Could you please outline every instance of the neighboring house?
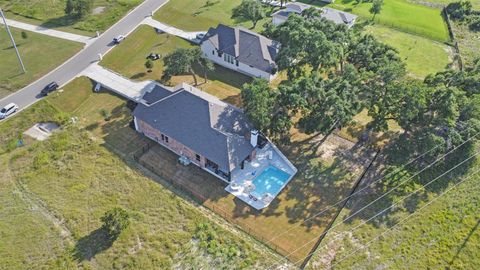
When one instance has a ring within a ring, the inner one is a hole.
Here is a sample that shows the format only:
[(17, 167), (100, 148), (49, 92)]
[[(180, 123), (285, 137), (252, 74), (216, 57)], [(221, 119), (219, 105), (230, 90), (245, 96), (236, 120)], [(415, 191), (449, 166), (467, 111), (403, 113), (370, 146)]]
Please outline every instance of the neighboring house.
[(277, 66), (275, 61), (279, 48), (279, 44), (259, 34), (241, 27), (234, 28), (221, 24), (214, 28), (211, 27), (201, 42), (201, 48), (205, 57), (222, 66), (253, 77), (263, 78), (269, 81), (274, 78), (277, 71)]
[[(344, 24), (348, 26), (348, 27), (352, 27), (355, 23), (357, 16), (349, 13), (330, 8), (325, 7), (323, 8), (318, 8), (321, 12), (321, 17), (331, 21), (337, 24)], [(285, 22), (291, 14), (301, 14), (305, 10), (312, 7), (311, 5), (300, 3), (287, 3), (286, 8), (278, 11), (273, 14), (273, 24), (276, 26), (281, 24)]]

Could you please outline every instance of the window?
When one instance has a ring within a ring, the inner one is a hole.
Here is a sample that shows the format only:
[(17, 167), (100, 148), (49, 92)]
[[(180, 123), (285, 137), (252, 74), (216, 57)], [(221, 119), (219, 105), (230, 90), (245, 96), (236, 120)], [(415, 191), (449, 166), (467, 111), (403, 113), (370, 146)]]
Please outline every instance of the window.
[(212, 55), (215, 55), (215, 51), (213, 49), (212, 51)]
[(236, 66), (239, 66), (239, 62), (240, 61), (236, 60)]
[(165, 139), (165, 137), (162, 133), (161, 135), (161, 140), (164, 141)]
[(201, 159), (200, 155), (196, 154), (196, 156), (195, 156), (197, 161), (200, 161)]
[(165, 142), (168, 143), (169, 143), (169, 137), (167, 136), (165, 136)]

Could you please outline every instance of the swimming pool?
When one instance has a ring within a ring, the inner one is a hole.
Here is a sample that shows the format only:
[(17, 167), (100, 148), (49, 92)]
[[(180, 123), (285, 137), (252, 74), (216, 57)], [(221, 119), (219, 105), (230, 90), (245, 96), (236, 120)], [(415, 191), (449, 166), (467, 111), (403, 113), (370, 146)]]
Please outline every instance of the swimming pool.
[(259, 198), (268, 193), (275, 197), (281, 190), (290, 177), (291, 175), (271, 165), (265, 169), (259, 176), (254, 179), (252, 183), (254, 184), (255, 188), (251, 193), (253, 195)]

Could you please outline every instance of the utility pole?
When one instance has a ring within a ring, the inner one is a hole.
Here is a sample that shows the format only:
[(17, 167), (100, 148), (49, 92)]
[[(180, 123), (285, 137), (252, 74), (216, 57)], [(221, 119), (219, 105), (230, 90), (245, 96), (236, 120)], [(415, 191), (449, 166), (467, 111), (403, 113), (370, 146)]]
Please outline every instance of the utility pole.
[(2, 9), (0, 7), (0, 15), (2, 18), (8, 34), (15, 49), (17, 57), (19, 61), (21, 66), (24, 73), (26, 73), (26, 70), (24, 65), (17, 47), (14, 39), (12, 35), (8, 25)]

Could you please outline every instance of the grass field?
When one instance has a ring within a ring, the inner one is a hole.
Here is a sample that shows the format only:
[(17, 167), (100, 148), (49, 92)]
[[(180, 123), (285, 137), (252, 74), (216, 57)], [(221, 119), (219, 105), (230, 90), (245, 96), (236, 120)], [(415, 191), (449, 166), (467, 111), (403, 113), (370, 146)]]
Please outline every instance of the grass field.
[[(237, 20), (232, 18), (232, 10), (241, 4), (241, 0), (218, 0), (214, 1), (202, 0), (171, 0), (155, 14), (154, 18), (165, 23), (187, 31), (205, 31), (212, 27), (214, 27), (221, 23), (228, 25), (241, 25), (250, 29), (253, 25), (252, 22)], [(259, 21), (255, 29), (257, 31), (262, 30), (263, 24), (264, 24), (272, 19), (268, 15), (263, 20)], [(271, 13), (274, 9), (266, 7), (265, 9), (267, 13)], [(209, 6), (207, 2), (213, 3)]]
[[(140, 26), (131, 36), (109, 53), (100, 64), (105, 67), (120, 73), (134, 80), (160, 80), (163, 74), (163, 59), (155, 61), (152, 72), (148, 72), (144, 65), (146, 61), (146, 56), (152, 52), (158, 53), (164, 56), (171, 52), (176, 48), (189, 48), (194, 47), (190, 43), (177, 37), (166, 34), (157, 34), (150, 26)], [(198, 78), (199, 88), (235, 105), (240, 105), (240, 87), (246, 82), (252, 80), (246, 76), (227, 69), (217, 65), (215, 71), (207, 73), (208, 82), (204, 84), (203, 72), (200, 67), (195, 67), (195, 72)], [(175, 76), (170, 80), (169, 84), (174, 85), (183, 82), (194, 84), (193, 78), (189, 73), (181, 76)]]
[[(388, 155), (395, 155), (397, 151), (383, 151), (375, 163), (367, 173), (359, 188), (361, 192), (354, 196), (341, 213), (327, 236), (323, 241), (310, 265), (310, 269), (373, 269), (379, 267), (386, 269), (477, 269), (480, 264), (478, 253), (480, 242), (480, 215), (478, 211), (480, 192), (478, 184), (480, 168), (480, 160), (477, 154), (478, 146), (465, 146), (450, 152), (440, 161), (427, 167), (428, 162), (421, 166), (422, 171), (415, 170), (406, 165), (404, 169), (383, 178), (387, 169), (384, 162)], [(457, 188), (452, 188), (464, 180)]]
[[(428, 38), (443, 42), (449, 40), (449, 36), (447, 27), (441, 15), (441, 9), (433, 8), (422, 5), (415, 4), (406, 0), (385, 0), (381, 13), (376, 16), (375, 21), (380, 24), (407, 32), (418, 34)], [(369, 11), (371, 3), (358, 3), (352, 0), (340, 0), (328, 6), (355, 14), (365, 19), (372, 19), (372, 15)], [(322, 6), (326, 5), (318, 0), (301, 0), (301, 2)]]
[(479, 52), (480, 44), (480, 32), (473, 32), (468, 29), (468, 26), (455, 23), (453, 23), (452, 26), (459, 48), (462, 59), (465, 65), (468, 66), (473, 64), (474, 60), (480, 58), (480, 50)]
[[(92, 94), (92, 83), (81, 77), (66, 87), (64, 92), (54, 94), (0, 125), (0, 130), (7, 140), (15, 138), (16, 133), (9, 130), (12, 126), (22, 130), (38, 121), (66, 119), (65, 114), (78, 116), (77, 124), (67, 124), (47, 141), (39, 142), (25, 139), (27, 145), (0, 155), (0, 196), (2, 219), (0, 230), (2, 237), (0, 244), (0, 265), (12, 269), (42, 268), (47, 269), (188, 269), (194, 267), (206, 269), (229, 269), (233, 266), (238, 269), (254, 269), (263, 266), (265, 260), (275, 255), (251, 241), (216, 218), (207, 218), (203, 212), (153, 180), (162, 181), (154, 176), (146, 177), (128, 158), (130, 152), (137, 150), (144, 140), (128, 126), (130, 119), (129, 110), (125, 108), (125, 101), (108, 93)], [(99, 220), (103, 213), (116, 206), (122, 206), (132, 215), (130, 227), (113, 243), (107, 240)], [(101, 108), (111, 112), (111, 119), (107, 122), (101, 114)], [(63, 113), (60, 108), (69, 108)]]
[(22, 39), (21, 34), (21, 30), (11, 28), (12, 33), (16, 42), (26, 68), (27, 73), (23, 74), (14, 49), (7, 34), (3, 25), (0, 25), (0, 98), (12, 93), (18, 90), (39, 78), (55, 68), (72, 56), (84, 46), (79, 43), (67, 41), (38, 34), (26, 31), (27, 35), (27, 39)]
[(34, 1), (26, 0), (18, 0), (14, 1), (6, 0), (0, 0), (0, 5), (6, 12), (9, 19), (18, 20), (51, 28), (90, 35), (96, 31), (103, 31), (116, 22), (130, 10), (143, 1), (141, 0), (93, 0), (93, 6), (94, 10), (97, 8), (105, 8), (97, 14), (92, 13), (84, 18), (79, 20), (66, 15), (64, 11), (66, 0), (38, 0)]
[(436, 42), (429, 39), (399, 31), (394, 29), (377, 24), (369, 26), (364, 31), (373, 35), (380, 41), (397, 49), (401, 58), (406, 64), (407, 70), (412, 77), (422, 79), (427, 75), (441, 71), (443, 71), (452, 60), (452, 48), (442, 43)]
[[(440, 7), (448, 5), (449, 3), (456, 2), (460, 2), (457, 0), (416, 0), (412, 1), (412, 2), (420, 4), (432, 6), (436, 6)], [(471, 2), (474, 8), (479, 9), (480, 9), (480, 0), (467, 0)]]

